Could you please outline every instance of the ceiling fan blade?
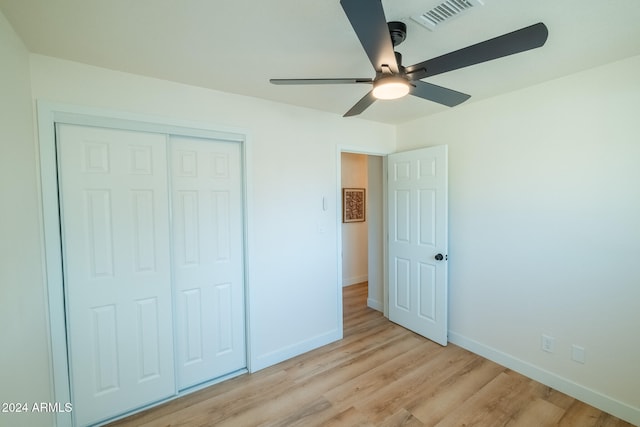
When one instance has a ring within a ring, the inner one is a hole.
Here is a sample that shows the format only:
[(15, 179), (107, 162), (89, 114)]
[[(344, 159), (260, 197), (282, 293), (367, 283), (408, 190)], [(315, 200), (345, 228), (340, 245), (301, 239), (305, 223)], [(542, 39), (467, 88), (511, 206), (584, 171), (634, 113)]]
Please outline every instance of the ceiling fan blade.
[(547, 41), (548, 29), (543, 23), (538, 23), (467, 47), (414, 65), (406, 67), (407, 76), (412, 80), (417, 80), (465, 67), (533, 49), (540, 47)]
[(439, 86), (429, 83), (421, 81), (413, 81), (410, 93), (412, 95), (451, 107), (455, 106), (465, 101), (470, 98), (470, 95), (459, 92)]
[(340, 0), (342, 7), (359, 39), (373, 66), (377, 72), (381, 72), (384, 64), (394, 73), (399, 71), (389, 30), (386, 20), (381, 0), (372, 0), (368, 1), (358, 0)]
[(373, 95), (372, 91), (370, 91), (347, 112), (342, 117), (348, 117), (357, 115), (361, 113), (365, 110), (377, 100)]
[(312, 79), (270, 79), (270, 83), (277, 85), (306, 85), (329, 84), (349, 84), (368, 83), (372, 83), (374, 79), (368, 78), (328, 78), (326, 79), (314, 78)]

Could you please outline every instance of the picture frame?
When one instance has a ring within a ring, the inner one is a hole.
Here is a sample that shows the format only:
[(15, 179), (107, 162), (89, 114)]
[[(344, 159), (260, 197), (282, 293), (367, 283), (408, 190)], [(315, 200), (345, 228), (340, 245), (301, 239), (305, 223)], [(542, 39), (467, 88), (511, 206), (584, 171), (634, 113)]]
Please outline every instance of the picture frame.
[(342, 196), (343, 216), (343, 223), (361, 222), (365, 222), (366, 200), (365, 188), (343, 188)]

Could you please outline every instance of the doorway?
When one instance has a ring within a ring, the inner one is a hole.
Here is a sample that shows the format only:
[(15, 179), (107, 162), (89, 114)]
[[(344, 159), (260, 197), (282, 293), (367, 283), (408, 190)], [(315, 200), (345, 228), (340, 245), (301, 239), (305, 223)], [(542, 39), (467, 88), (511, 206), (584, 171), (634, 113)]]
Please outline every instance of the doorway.
[[(343, 155), (350, 153), (367, 156), (367, 185), (376, 182), (367, 192), (371, 198), (379, 195), (380, 204), (372, 206), (369, 199), (367, 212), (369, 217), (367, 232), (368, 264), (367, 268), (369, 285), (367, 303), (369, 307), (382, 311), (385, 317), (442, 345), (446, 345), (448, 329), (448, 306), (447, 263), (448, 233), (447, 216), (448, 168), (447, 145), (416, 149), (384, 156), (348, 150), (340, 151), (339, 183), (342, 187), (343, 164)], [(343, 235), (339, 233), (339, 246), (342, 252), (338, 258), (340, 279), (344, 280), (345, 267)], [(379, 157), (382, 166), (369, 168), (369, 158)], [(373, 226), (376, 212), (380, 214), (380, 226)], [(412, 252), (421, 253), (419, 259), (413, 259)], [(380, 188), (379, 193), (373, 188)]]
[(340, 177), (339, 181), (340, 205), (342, 210), (343, 195), (342, 188), (364, 189), (365, 201), (365, 210), (364, 221), (344, 222), (341, 211), (340, 215), (341, 261), (340, 277), (343, 288), (352, 285), (364, 282), (368, 282), (367, 306), (385, 313), (385, 284), (384, 273), (385, 269), (384, 228), (384, 157), (380, 155), (351, 151), (341, 151), (340, 156)]

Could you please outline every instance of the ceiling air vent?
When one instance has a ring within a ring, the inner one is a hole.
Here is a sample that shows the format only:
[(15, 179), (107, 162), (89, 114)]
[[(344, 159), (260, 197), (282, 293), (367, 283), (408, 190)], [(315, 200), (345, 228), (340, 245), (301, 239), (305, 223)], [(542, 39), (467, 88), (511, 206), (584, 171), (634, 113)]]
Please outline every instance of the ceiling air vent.
[(475, 7), (485, 5), (481, 0), (447, 0), (445, 1), (426, 12), (421, 15), (410, 17), (415, 21), (429, 30), (434, 31), (440, 25), (454, 18)]

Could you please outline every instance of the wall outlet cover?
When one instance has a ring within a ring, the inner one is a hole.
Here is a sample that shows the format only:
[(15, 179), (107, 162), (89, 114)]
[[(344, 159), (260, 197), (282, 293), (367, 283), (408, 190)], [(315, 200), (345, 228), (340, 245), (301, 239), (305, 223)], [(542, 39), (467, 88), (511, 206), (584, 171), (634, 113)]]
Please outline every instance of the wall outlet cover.
[(541, 340), (541, 346), (542, 350), (546, 352), (553, 353), (555, 350), (555, 338), (551, 336), (543, 334)]
[(572, 360), (579, 363), (584, 364), (586, 359), (585, 348), (574, 344), (573, 346), (572, 344)]

